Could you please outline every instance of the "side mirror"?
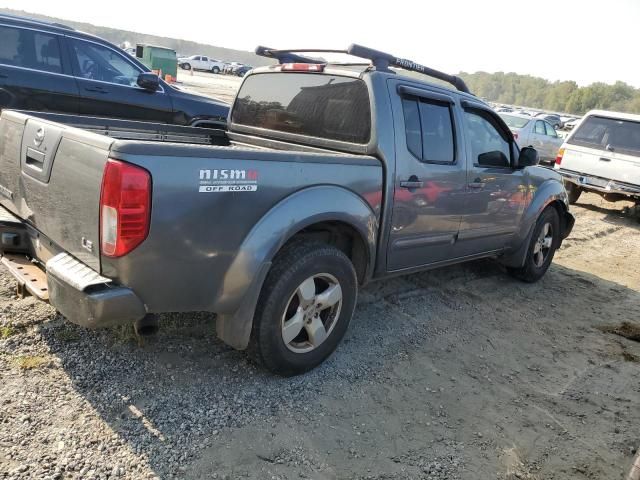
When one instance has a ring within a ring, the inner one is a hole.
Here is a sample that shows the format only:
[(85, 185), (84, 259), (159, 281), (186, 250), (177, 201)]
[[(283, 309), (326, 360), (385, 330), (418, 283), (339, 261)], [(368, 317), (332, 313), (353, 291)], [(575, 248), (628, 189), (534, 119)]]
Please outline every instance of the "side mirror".
[(525, 167), (538, 165), (539, 161), (538, 154), (537, 150), (532, 147), (525, 147), (520, 150), (520, 154), (518, 158), (517, 167), (520, 168), (525, 168)]
[(151, 72), (144, 72), (139, 74), (137, 81), (137, 85), (146, 90), (154, 92), (158, 90), (160, 85), (160, 81), (158, 75)]

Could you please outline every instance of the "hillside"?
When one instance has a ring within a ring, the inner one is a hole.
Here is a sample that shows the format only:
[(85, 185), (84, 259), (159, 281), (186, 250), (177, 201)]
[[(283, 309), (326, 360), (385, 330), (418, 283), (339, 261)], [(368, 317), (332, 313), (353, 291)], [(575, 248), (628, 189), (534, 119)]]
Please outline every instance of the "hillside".
[(600, 82), (581, 87), (574, 81), (560, 81), (552, 82), (542, 78), (519, 74), (498, 72), (494, 73), (477, 72), (459, 74), (465, 81), (473, 93), (488, 100), (500, 103), (574, 114), (582, 114), (591, 109), (599, 109), (619, 111), (634, 113), (640, 113), (640, 90), (623, 82), (619, 81), (612, 85)]
[(36, 19), (64, 24), (81, 31), (89, 33), (105, 39), (117, 45), (128, 42), (134, 45), (138, 43), (145, 43), (163, 46), (171, 48), (183, 55), (201, 54), (225, 61), (236, 61), (254, 66), (268, 65), (272, 62), (265, 58), (257, 56), (251, 52), (225, 48), (179, 39), (128, 31), (78, 22), (22, 11), (4, 8), (0, 8), (0, 13), (24, 16)]

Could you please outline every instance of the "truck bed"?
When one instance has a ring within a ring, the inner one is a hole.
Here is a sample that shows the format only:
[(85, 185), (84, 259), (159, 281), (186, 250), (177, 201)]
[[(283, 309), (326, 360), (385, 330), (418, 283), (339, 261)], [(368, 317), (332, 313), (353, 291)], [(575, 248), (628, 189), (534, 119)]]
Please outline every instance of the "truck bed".
[[(229, 134), (223, 131), (63, 115), (40, 114), (36, 116), (14, 111), (3, 111), (0, 120), (0, 204), (22, 220), (28, 228), (28, 253), (43, 264), (63, 251), (114, 283), (134, 290), (149, 312), (184, 311), (235, 311), (238, 299), (229, 297), (229, 292), (245, 288), (250, 279), (224, 276), (234, 262), (251, 262), (244, 244), (269, 213), (303, 190), (311, 202), (322, 202), (323, 210), (335, 211), (339, 218), (345, 215), (344, 198), (357, 198), (367, 211), (379, 218), (382, 198), (383, 172), (379, 160), (372, 156), (346, 154), (279, 142), (261, 143), (249, 136)], [(152, 185), (149, 237), (131, 253), (119, 258), (106, 257), (100, 250), (100, 202), (103, 171), (109, 158), (141, 167), (150, 173)], [(288, 226), (298, 221), (296, 208), (272, 223), (269, 235), (286, 237)], [(377, 235), (377, 225), (371, 225), (370, 235)]]

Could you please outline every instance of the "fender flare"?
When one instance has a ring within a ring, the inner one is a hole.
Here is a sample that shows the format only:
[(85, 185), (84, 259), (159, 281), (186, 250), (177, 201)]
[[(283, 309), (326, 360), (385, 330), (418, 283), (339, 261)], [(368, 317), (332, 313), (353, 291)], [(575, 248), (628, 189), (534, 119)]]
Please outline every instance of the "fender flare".
[(544, 182), (535, 192), (532, 201), (527, 208), (523, 215), (519, 228), (513, 238), (510, 246), (505, 253), (501, 260), (504, 265), (511, 267), (522, 267), (524, 264), (532, 233), (537, 220), (543, 211), (550, 205), (555, 203), (561, 205), (564, 212), (559, 212), (562, 232), (561, 239), (565, 239), (573, 226), (573, 217), (568, 211), (568, 197), (565, 189), (562, 183), (550, 179)]
[(365, 246), (367, 255), (366, 278), (370, 276), (375, 264), (376, 240), (378, 229), (378, 219), (369, 205), (359, 196), (353, 192), (342, 187), (322, 185), (299, 190), (282, 200), (266, 213), (245, 238), (225, 275), (216, 300), (218, 314), (216, 324), (217, 335), (226, 343), (239, 350), (245, 349), (248, 345), (255, 310), (261, 289), (275, 255), (289, 239), (305, 228), (317, 223), (329, 221), (338, 221), (348, 225), (358, 232)]

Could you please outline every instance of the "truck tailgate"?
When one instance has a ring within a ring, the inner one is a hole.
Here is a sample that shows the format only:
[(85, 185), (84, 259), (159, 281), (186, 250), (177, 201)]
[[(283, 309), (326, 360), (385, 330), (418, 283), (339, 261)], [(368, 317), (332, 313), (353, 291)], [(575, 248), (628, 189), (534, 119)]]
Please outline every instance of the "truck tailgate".
[(621, 153), (598, 150), (576, 145), (566, 145), (560, 168), (586, 175), (603, 178), (602, 184), (594, 186), (604, 187), (607, 183), (604, 179), (611, 180), (636, 185), (640, 185), (640, 157)]
[(3, 111), (0, 120), (0, 203), (27, 223), (46, 236), (46, 240), (38, 238), (32, 239), (38, 257), (45, 262), (56, 252), (52, 245), (46, 244), (48, 240), (96, 270), (100, 271), (99, 240), (99, 206), (103, 168), (106, 162), (113, 139), (12, 111)]

